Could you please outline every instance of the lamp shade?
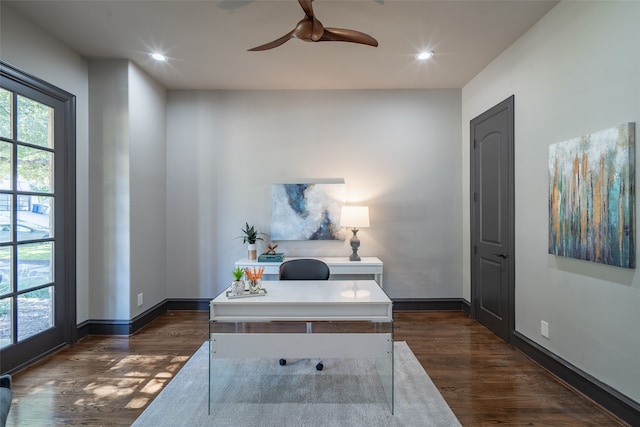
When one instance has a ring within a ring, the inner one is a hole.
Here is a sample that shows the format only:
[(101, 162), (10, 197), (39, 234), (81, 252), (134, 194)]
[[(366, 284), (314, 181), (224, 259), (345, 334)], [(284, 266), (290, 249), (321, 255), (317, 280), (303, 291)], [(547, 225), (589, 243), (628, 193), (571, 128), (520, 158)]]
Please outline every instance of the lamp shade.
[(369, 227), (369, 210), (368, 206), (343, 206), (341, 213), (340, 226), (347, 227), (355, 228), (362, 227)]

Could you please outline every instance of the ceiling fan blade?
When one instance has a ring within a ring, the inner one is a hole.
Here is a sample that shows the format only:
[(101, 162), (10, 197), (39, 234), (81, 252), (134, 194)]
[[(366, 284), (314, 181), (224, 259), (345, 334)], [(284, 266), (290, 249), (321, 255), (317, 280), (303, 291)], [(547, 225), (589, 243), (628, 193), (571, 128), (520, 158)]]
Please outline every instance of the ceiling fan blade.
[(377, 47), (378, 43), (376, 39), (364, 33), (354, 30), (334, 28), (328, 28), (324, 27), (324, 33), (318, 41), (337, 41), (357, 43)]
[(294, 32), (293, 29), (292, 31), (277, 39), (268, 43), (249, 49), (247, 50), (250, 51), (262, 51), (272, 49), (281, 45), (288, 41), (292, 36)]
[(313, 18), (314, 14), (313, 10), (312, 3), (313, 0), (298, 0), (299, 3), (308, 18)]

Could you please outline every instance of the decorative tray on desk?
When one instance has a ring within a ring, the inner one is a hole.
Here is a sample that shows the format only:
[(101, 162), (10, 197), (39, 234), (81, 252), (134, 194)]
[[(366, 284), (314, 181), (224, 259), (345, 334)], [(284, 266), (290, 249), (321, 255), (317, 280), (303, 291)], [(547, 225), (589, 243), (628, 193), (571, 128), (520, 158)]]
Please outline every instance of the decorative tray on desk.
[(241, 295), (233, 295), (232, 296), (231, 291), (227, 291), (226, 294), (227, 298), (232, 299), (240, 298), (255, 297), (263, 296), (267, 295), (267, 291), (265, 288), (261, 288), (261, 290), (257, 293), (249, 293), (248, 290), (245, 290), (245, 293)]

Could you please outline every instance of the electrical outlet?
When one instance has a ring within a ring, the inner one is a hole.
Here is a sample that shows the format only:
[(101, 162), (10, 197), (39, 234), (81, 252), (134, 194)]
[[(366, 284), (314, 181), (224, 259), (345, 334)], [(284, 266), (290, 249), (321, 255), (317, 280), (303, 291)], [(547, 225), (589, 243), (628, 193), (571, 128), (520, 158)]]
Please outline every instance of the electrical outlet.
[(138, 296), (137, 300), (137, 304), (138, 306), (142, 306), (143, 304), (143, 293), (139, 293)]
[(549, 323), (545, 321), (541, 320), (541, 334), (543, 337), (548, 339), (549, 337)]

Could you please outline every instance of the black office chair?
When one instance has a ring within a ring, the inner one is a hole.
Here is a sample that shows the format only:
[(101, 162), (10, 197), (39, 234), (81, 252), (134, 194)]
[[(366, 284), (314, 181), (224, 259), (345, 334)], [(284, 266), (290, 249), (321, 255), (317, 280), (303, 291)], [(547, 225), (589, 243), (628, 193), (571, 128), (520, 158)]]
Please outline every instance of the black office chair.
[(327, 264), (320, 260), (303, 258), (304, 259), (295, 259), (286, 261), (281, 264), (279, 270), (279, 280), (328, 280), (330, 274), (330, 270)]
[[(330, 270), (327, 264), (320, 260), (303, 258), (304, 259), (295, 259), (286, 261), (281, 264), (279, 270), (279, 280), (328, 280), (330, 275)], [(312, 325), (310, 321), (306, 323), (307, 333), (312, 333)], [(324, 366), (321, 360), (316, 366), (316, 370), (322, 370)], [(286, 359), (283, 358), (278, 361), (282, 367), (287, 364)]]

